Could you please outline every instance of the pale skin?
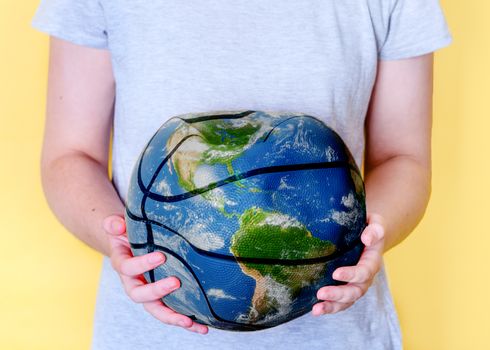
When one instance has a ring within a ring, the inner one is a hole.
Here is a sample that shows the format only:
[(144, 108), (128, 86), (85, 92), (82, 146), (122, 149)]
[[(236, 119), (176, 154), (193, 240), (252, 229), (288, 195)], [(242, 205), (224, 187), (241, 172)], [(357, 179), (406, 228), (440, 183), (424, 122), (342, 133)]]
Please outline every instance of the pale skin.
[[(79, 46), (60, 39), (51, 38), (46, 122), (41, 161), (42, 184), (49, 205), (62, 224), (79, 239), (111, 259), (112, 265), (119, 275), (128, 297), (136, 303), (141, 303), (145, 310), (163, 323), (182, 327), (190, 331), (206, 334), (209, 328), (175, 312), (163, 304), (160, 299), (180, 286), (177, 277), (169, 277), (153, 283), (146, 283), (141, 274), (165, 262), (165, 255), (159, 251), (133, 258), (127, 239), (124, 218), (124, 206), (108, 176), (108, 165), (110, 134), (112, 124), (115, 84), (108, 51)], [(366, 246), (358, 265), (338, 268), (334, 273), (333, 278), (349, 283), (339, 286), (326, 286), (318, 289), (317, 296), (320, 301), (312, 307), (312, 314), (316, 316), (329, 313), (336, 313), (349, 307), (365, 294), (381, 267), (383, 254), (406, 238), (423, 218), (431, 192), (431, 139), (432, 115), (433, 53), (412, 58), (378, 62), (378, 72), (365, 124), (366, 140), (364, 171), (368, 225), (362, 233), (361, 240)]]

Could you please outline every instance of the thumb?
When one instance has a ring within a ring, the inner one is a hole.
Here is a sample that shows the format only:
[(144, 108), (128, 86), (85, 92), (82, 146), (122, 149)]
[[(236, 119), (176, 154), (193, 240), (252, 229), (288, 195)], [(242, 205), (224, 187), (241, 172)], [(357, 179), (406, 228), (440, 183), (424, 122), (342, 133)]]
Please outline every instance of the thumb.
[(110, 215), (103, 220), (103, 227), (106, 232), (112, 235), (119, 235), (125, 233), (126, 231), (125, 221), (123, 217), (119, 215)]
[(361, 236), (361, 239), (366, 246), (370, 246), (375, 243), (383, 239), (385, 232), (385, 228), (384, 219), (381, 215), (374, 213), (369, 213), (367, 218), (368, 224)]

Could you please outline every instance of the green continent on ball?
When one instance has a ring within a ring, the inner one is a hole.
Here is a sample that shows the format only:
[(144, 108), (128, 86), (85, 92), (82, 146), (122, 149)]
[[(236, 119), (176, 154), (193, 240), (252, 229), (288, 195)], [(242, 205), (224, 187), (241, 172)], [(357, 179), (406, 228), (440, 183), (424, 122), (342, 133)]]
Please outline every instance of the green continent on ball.
[[(182, 147), (176, 151), (172, 158), (173, 163), (179, 179), (180, 186), (188, 191), (192, 191), (197, 187), (194, 181), (193, 176), (198, 166), (202, 164), (212, 165), (219, 164), (226, 165), (229, 173), (234, 174), (231, 162), (242, 154), (254, 142), (252, 142), (267, 131), (261, 124), (257, 122), (238, 120), (211, 120), (206, 123), (191, 126), (199, 131), (200, 137), (191, 138), (186, 142), (188, 147)], [(177, 130), (173, 137), (169, 138), (167, 146), (170, 149), (176, 146), (183, 136), (188, 135), (191, 131), (186, 124)]]
[(240, 155), (249, 143), (251, 138), (260, 128), (260, 124), (253, 124), (249, 122), (243, 123), (243, 121), (233, 121), (213, 120), (208, 123), (199, 125), (197, 127), (203, 136), (203, 140), (210, 148), (203, 153), (202, 162), (212, 165), (218, 163), (227, 164)]
[[(251, 207), (240, 216), (240, 227), (232, 237), (230, 251), (237, 257), (246, 257), (289, 260), (299, 260), (327, 256), (335, 251), (335, 245), (330, 242), (314, 237), (308, 229), (293, 217), (278, 212), (266, 211), (257, 207)], [(326, 264), (311, 264), (306, 269), (304, 265), (285, 265), (247, 262), (239, 261), (240, 266), (245, 273), (255, 279), (257, 284), (249, 317), (255, 321), (273, 311), (287, 310), (292, 299), (306, 286), (321, 278), (325, 272)], [(278, 284), (282, 285), (278, 289)]]

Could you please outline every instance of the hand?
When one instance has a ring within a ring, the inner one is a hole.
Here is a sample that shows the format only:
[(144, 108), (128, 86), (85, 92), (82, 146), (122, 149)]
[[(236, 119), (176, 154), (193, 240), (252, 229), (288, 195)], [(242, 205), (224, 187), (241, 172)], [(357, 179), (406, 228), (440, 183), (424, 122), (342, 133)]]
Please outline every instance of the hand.
[(382, 216), (378, 214), (368, 214), (367, 219), (368, 223), (361, 235), (361, 241), (364, 243), (365, 247), (359, 261), (356, 266), (346, 266), (337, 268), (333, 274), (333, 278), (339, 281), (349, 282), (347, 284), (338, 286), (326, 286), (319, 289), (317, 293), (317, 298), (324, 301), (315, 304), (312, 309), (312, 315), (317, 316), (328, 313), (336, 313), (349, 307), (362, 296), (366, 293), (376, 274), (380, 270), (382, 263), (382, 257), (384, 245), (384, 221)]
[(152, 269), (165, 262), (165, 255), (161, 252), (154, 252), (136, 257), (132, 255), (129, 242), (126, 233), (126, 228), (124, 218), (115, 215), (104, 218), (103, 224), (104, 230), (108, 233), (111, 251), (110, 255), (111, 263), (113, 267), (119, 275), (126, 293), (134, 302), (143, 304), (144, 309), (156, 318), (165, 324), (179, 326), (190, 331), (203, 334), (208, 333), (208, 327), (199, 323), (195, 322), (190, 318), (174, 311), (165, 305), (160, 299), (166, 295), (180, 287), (180, 281), (174, 275), (149, 284), (145, 280), (143, 273)]

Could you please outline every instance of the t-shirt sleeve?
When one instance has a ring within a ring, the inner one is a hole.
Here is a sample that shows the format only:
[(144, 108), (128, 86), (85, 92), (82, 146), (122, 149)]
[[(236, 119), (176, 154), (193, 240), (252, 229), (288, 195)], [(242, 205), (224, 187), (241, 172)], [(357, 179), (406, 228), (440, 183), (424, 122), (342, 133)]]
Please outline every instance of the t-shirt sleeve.
[(409, 58), (429, 53), (449, 45), (452, 41), (452, 36), (450, 32), (443, 12), (438, 0), (393, 0), (393, 5), (388, 23), (389, 23), (385, 40), (378, 53), (378, 58), (382, 60), (391, 60)]
[(34, 28), (55, 37), (80, 45), (94, 48), (103, 49), (107, 48), (107, 32), (105, 26), (105, 19), (102, 6), (98, 0), (42, 0), (36, 11), (31, 23)]

